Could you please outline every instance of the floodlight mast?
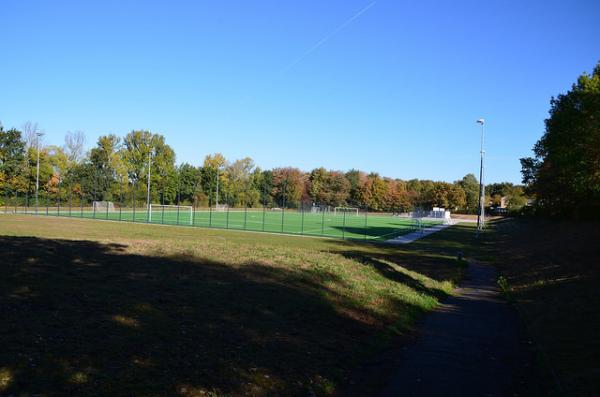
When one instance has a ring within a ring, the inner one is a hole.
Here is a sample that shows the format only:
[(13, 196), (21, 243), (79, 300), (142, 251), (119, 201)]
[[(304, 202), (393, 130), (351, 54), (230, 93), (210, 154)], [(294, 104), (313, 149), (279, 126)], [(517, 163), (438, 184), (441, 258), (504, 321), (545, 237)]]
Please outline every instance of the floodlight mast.
[(149, 221), (150, 217), (150, 187), (151, 167), (151, 156), (153, 148), (151, 147), (149, 148), (148, 157), (148, 170), (147, 191), (147, 218)]
[(220, 207), (219, 206), (219, 165), (217, 165), (217, 169), (216, 188), (216, 208)]
[(477, 222), (477, 236), (482, 231), (485, 223), (485, 195), (484, 172), (484, 129), (485, 121), (483, 118), (476, 121), (476, 122), (481, 125), (481, 136), (480, 159), (480, 167), (479, 190), (479, 206)]

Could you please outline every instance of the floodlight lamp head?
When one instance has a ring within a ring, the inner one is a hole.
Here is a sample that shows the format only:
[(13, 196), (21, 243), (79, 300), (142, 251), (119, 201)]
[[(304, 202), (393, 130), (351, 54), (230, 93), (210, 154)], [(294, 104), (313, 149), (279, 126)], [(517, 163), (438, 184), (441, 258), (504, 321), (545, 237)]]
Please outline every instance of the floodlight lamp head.
[(485, 120), (482, 118), (483, 119), (479, 119), (476, 121), (477, 123), (482, 125), (485, 124)]

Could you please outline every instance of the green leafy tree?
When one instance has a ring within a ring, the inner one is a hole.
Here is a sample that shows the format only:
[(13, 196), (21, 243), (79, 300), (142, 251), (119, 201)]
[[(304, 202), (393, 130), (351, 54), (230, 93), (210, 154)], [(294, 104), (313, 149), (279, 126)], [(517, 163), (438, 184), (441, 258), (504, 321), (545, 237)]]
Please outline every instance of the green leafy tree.
[(262, 171), (258, 170), (259, 174), (255, 176), (254, 181), (256, 187), (260, 195), (259, 201), (262, 206), (272, 207), (274, 204), (274, 200), (273, 191), (274, 193), (273, 171), (267, 170)]
[(228, 166), (226, 172), (228, 179), (230, 205), (235, 206), (250, 206), (250, 207), (258, 205), (260, 194), (256, 189), (252, 182), (252, 174), (256, 167), (253, 160), (247, 156), (246, 158), (235, 161)]
[(0, 124), (0, 172), (10, 177), (15, 176), (22, 171), (25, 157), (25, 143), (22, 139), (21, 132), (15, 129), (11, 129), (6, 132)]
[(348, 205), (355, 207), (365, 207), (366, 205), (363, 195), (364, 191), (365, 182), (367, 177), (365, 173), (355, 169), (353, 169), (347, 172), (346, 172), (345, 176), (349, 183), (348, 201)]
[(15, 129), (11, 129), (6, 132), (0, 124), (0, 192), (2, 197), (15, 192), (25, 192), (27, 185), (27, 181), (25, 173), (25, 143), (22, 139), (21, 132)]
[(521, 159), (523, 182), (528, 185), (528, 191), (534, 194), (539, 208), (551, 215), (574, 216), (587, 216), (600, 213), (600, 63), (598, 63), (591, 75), (584, 73), (567, 93), (551, 99), (550, 117), (545, 121), (545, 133), (533, 147), (534, 157)]
[(322, 167), (311, 170), (308, 179), (308, 187), (307, 185), (308, 194), (312, 201), (316, 203), (325, 203), (325, 192), (328, 175), (328, 173), (326, 169)]
[(188, 205), (196, 202), (198, 198), (198, 193), (201, 189), (201, 170), (187, 163), (183, 163), (177, 169), (180, 203), (183, 204)]
[(177, 186), (177, 180), (175, 166), (175, 153), (171, 147), (166, 144), (164, 136), (141, 130), (131, 132), (125, 136), (120, 152), (122, 158), (130, 180), (136, 190), (136, 200), (145, 201), (148, 172), (148, 162), (150, 162), (150, 169), (151, 201), (155, 203), (160, 201), (170, 204), (176, 202)]
[(467, 213), (477, 213), (479, 200), (479, 182), (475, 176), (471, 173), (466, 175), (459, 181), (455, 183), (461, 187), (465, 194), (465, 206), (458, 206), (462, 209)]
[(214, 205), (217, 199), (217, 185), (218, 187), (220, 197), (218, 199), (220, 204), (222, 204), (227, 196), (228, 180), (226, 168), (228, 163), (224, 156), (219, 153), (205, 156), (201, 173), (202, 174), (201, 181), (202, 187), (206, 196), (210, 198), (211, 204)]

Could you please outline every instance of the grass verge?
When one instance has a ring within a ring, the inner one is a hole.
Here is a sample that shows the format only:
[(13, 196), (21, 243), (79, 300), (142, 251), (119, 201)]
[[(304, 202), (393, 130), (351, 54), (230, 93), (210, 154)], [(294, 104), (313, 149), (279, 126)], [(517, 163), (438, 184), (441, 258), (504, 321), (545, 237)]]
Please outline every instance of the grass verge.
[(519, 310), (535, 343), (539, 348), (541, 359), (547, 368), (556, 395), (596, 395), (600, 389), (600, 322), (600, 295), (597, 288), (600, 283), (600, 223), (546, 221), (542, 220), (507, 220), (496, 224), (490, 233), (495, 245), (495, 262), (502, 274), (502, 287)]

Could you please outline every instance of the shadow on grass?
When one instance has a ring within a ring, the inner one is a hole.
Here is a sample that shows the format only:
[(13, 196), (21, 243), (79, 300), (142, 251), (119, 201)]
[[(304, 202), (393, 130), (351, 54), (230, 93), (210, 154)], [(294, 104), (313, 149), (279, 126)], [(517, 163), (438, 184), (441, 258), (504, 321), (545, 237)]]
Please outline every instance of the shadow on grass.
[(330, 250), (359, 261), (366, 265), (374, 267), (380, 273), (389, 279), (404, 283), (422, 292), (441, 298), (447, 294), (440, 290), (432, 290), (423, 286), (421, 282), (390, 266), (389, 262), (393, 263), (406, 269), (421, 274), (438, 281), (450, 280), (457, 283), (463, 276), (464, 264), (456, 259), (459, 253), (469, 258), (485, 256), (492, 249), (487, 247), (490, 243), (483, 238), (475, 239), (475, 230), (473, 226), (458, 224), (405, 245), (394, 245), (378, 242), (370, 242), (360, 245), (350, 241), (331, 243)]
[[(125, 245), (22, 237), (0, 237), (0, 383), (0, 393), (20, 395), (168, 395), (189, 396), (212, 392), (219, 395), (306, 395), (313, 391), (320, 395), (329, 394), (348, 369), (356, 364), (357, 353), (381, 330), (381, 326), (365, 320), (365, 313), (352, 313), (353, 303), (325, 288), (327, 282), (342, 283), (332, 274), (307, 270), (274, 268), (255, 263), (246, 263), (240, 266), (185, 257), (144, 256), (127, 253)], [(420, 309), (394, 300), (395, 310), (414, 312)], [(423, 288), (405, 278), (396, 278), (417, 288)], [(377, 266), (375, 258), (370, 265)]]
[(331, 228), (338, 230), (338, 234), (341, 238), (342, 233), (349, 235), (350, 239), (358, 240), (359, 241), (366, 238), (370, 240), (383, 241), (405, 234), (409, 233), (413, 230), (407, 225), (403, 225), (401, 226), (368, 226), (364, 227), (342, 226), (331, 226)]

